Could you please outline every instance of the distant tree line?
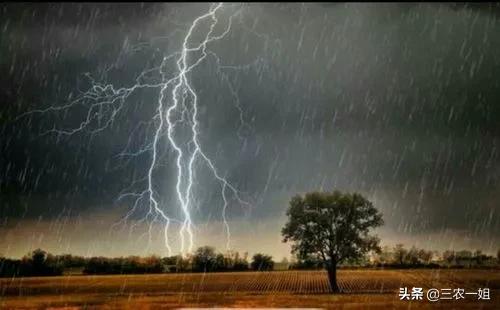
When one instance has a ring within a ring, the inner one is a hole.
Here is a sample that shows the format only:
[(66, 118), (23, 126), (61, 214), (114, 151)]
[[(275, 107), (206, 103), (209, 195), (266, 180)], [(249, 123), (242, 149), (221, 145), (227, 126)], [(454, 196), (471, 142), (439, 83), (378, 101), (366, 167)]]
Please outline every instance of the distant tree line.
[(243, 271), (251, 270), (258, 271), (268, 271), (274, 269), (274, 262), (271, 256), (260, 253), (255, 254), (249, 264), (247, 253), (241, 254), (232, 250), (224, 254), (217, 252), (214, 247), (205, 246), (198, 248), (192, 255), (163, 257), (153, 255), (146, 257), (133, 256), (113, 258), (101, 257), (84, 257), (67, 254), (61, 255), (53, 255), (42, 250), (38, 249), (26, 255), (20, 259), (12, 259), (0, 257), (0, 277), (27, 276), (57, 276), (69, 271), (76, 271), (85, 274), (134, 274), (188, 272), (210, 272)]
[[(352, 260), (344, 263), (339, 267), (354, 267), (358, 266), (369, 267), (408, 268), (454, 268), (495, 267), (500, 266), (500, 249), (497, 253), (496, 257), (491, 255), (486, 255), (479, 250), (473, 251), (466, 250), (454, 251), (448, 250), (441, 253), (437, 251), (432, 251), (415, 247), (407, 248), (402, 244), (397, 244), (393, 247), (385, 246), (377, 253), (371, 253), (357, 260)], [(289, 266), (289, 269), (323, 269), (322, 261), (311, 256), (301, 259), (297, 258), (293, 259)]]
[[(253, 255), (250, 262), (247, 253), (240, 254), (234, 251), (223, 253), (217, 252), (214, 247), (205, 246), (198, 248), (192, 255), (161, 257), (153, 255), (145, 257), (133, 256), (115, 258), (99, 257), (84, 257), (67, 254), (59, 255), (54, 255), (40, 249), (34, 250), (20, 259), (11, 259), (0, 256), (0, 277), (29, 276), (56, 276), (76, 269), (78, 273), (89, 274), (136, 274), (159, 273), (193, 272), (257, 271), (270, 271), (275, 269), (276, 264), (271, 256), (260, 253)], [(400, 243), (393, 247), (386, 246), (382, 247), (380, 252), (355, 260), (345, 262), (339, 267), (369, 267), (402, 268), (468, 268), (494, 266), (500, 265), (500, 249), (496, 256), (487, 255), (478, 250), (473, 252), (468, 250), (439, 252), (422, 249), (415, 247), (407, 248)], [(289, 263), (286, 259), (280, 265), (287, 265), (281, 269), (302, 270), (323, 269), (322, 261), (310, 256), (305, 258), (293, 258)]]
[(441, 253), (437, 251), (431, 251), (415, 247), (407, 248), (402, 244), (397, 244), (392, 248), (386, 246), (382, 248), (381, 252), (371, 257), (371, 262), (377, 266), (400, 267), (436, 267), (469, 268), (477, 267), (498, 266), (500, 263), (500, 249), (497, 253), (497, 257), (484, 254), (480, 250), (472, 251), (467, 250), (455, 251), (448, 250)]
[(64, 269), (64, 265), (58, 262), (56, 256), (49, 254), (41, 249), (37, 249), (20, 259), (11, 259), (0, 257), (0, 276), (4, 277), (23, 276), (50, 276), (61, 275)]
[(100, 257), (93, 257), (86, 259), (83, 265), (83, 274), (136, 274), (159, 273), (163, 273), (163, 266), (161, 258), (157, 256), (140, 257), (136, 256), (131, 256), (127, 257), (112, 258)]
[(439, 267), (440, 258), (439, 253), (419, 248), (414, 246), (409, 249), (405, 248), (403, 244), (397, 244), (392, 248), (387, 246), (383, 247), (379, 253), (377, 253), (371, 257), (371, 262), (377, 266), (398, 267)]

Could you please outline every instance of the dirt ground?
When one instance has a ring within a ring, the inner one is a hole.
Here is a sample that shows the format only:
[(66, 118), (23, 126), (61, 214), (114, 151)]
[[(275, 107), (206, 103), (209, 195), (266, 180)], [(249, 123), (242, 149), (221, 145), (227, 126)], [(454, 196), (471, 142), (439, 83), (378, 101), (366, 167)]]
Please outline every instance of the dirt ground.
[[(213, 307), (268, 308), (273, 307), (363, 309), (422, 309), (428, 308), (449, 309), (500, 309), (500, 270), (340, 270), (338, 276), (342, 294), (334, 295), (330, 294), (326, 274), (321, 271), (292, 271), (225, 273), (98, 276), (73, 276), (33, 278), (0, 279), (0, 309), (14, 309), (147, 309), (195, 307)], [(466, 295), (466, 299), (430, 302), (426, 300), (401, 301), (398, 295), (400, 287), (421, 287), (426, 291), (431, 288), (442, 289), (463, 289), (467, 292), (476, 292), (480, 288), (490, 288), (490, 300), (478, 300), (476, 295)]]

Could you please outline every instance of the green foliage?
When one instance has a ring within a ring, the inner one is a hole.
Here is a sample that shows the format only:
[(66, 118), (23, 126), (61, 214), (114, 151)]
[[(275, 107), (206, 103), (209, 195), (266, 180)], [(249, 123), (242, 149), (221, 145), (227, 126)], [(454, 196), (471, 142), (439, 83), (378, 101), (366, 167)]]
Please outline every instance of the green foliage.
[(287, 214), (289, 220), (282, 229), (283, 241), (292, 243), (292, 252), (304, 259), (310, 256), (314, 256), (321, 260), (328, 273), (330, 285), (333, 292), (339, 292), (336, 276), (337, 265), (347, 262), (362, 261), (366, 254), (371, 251), (380, 252), (379, 239), (375, 236), (370, 234), (370, 230), (383, 224), (382, 216), (372, 203), (359, 194), (343, 193), (339, 191), (332, 192), (316, 192), (308, 193), (303, 196), (298, 195), (292, 198)]
[(349, 259), (361, 259), (368, 251), (379, 251), (379, 239), (375, 236), (370, 235), (370, 230), (383, 224), (382, 215), (369, 201), (359, 194), (345, 194), (338, 191), (332, 192), (316, 192), (308, 193), (304, 196), (296, 196), (292, 198), (287, 214), (289, 220), (281, 231), (285, 242), (293, 242), (292, 251), (304, 259), (312, 255), (316, 256), (325, 262), (329, 262), (335, 265)]

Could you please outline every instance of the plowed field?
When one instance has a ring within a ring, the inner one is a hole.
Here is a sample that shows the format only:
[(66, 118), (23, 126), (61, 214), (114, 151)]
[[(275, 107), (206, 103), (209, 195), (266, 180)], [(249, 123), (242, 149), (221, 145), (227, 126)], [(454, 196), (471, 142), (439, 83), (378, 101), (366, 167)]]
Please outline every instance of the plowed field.
[[(137, 275), (109, 276), (76, 276), (33, 278), (0, 279), (0, 308), (57, 308), (61, 307), (92, 308), (116, 308), (153, 309), (161, 307), (170, 308), (189, 306), (210, 307), (214, 306), (247, 307), (320, 307), (327, 308), (340, 305), (344, 307), (383, 308), (389, 305), (397, 308), (431, 307), (446, 308), (450, 306), (457, 309), (482, 307), (495, 309), (499, 306), (500, 274), (499, 270), (339, 270), (338, 278), (343, 294), (331, 296), (326, 273), (322, 271), (295, 271), (183, 274)], [(467, 291), (475, 291), (479, 288), (489, 288), (491, 292), (491, 301), (478, 301), (473, 295), (464, 300), (442, 301), (431, 303), (424, 301), (400, 301), (398, 295), (399, 287), (415, 287), (445, 289), (463, 288)]]

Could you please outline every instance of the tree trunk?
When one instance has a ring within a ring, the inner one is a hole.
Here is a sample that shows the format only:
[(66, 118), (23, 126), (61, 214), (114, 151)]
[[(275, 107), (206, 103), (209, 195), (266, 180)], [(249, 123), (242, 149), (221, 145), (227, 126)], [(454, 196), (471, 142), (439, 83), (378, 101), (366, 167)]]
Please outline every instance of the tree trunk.
[(332, 264), (327, 264), (327, 269), (329, 282), (333, 293), (340, 293), (340, 288), (338, 287), (337, 280), (337, 268), (336, 264), (334, 264), (330, 263)]

